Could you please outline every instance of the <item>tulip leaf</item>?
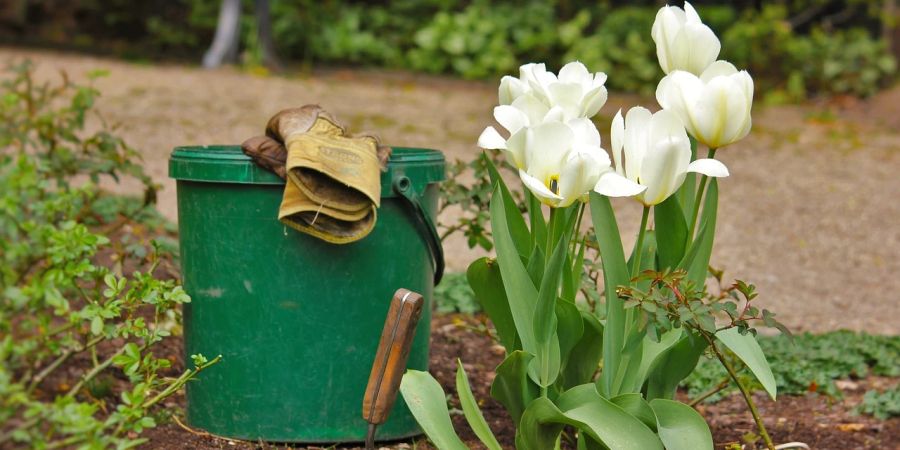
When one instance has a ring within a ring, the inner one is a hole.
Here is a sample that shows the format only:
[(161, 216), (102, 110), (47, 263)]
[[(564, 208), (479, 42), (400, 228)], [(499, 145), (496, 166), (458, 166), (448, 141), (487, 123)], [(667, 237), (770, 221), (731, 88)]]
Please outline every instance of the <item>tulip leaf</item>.
[(701, 415), (691, 407), (683, 403), (666, 399), (654, 399), (649, 403), (656, 417), (658, 434), (667, 450), (712, 450), (714, 446), (711, 432), (707, 423)]
[(770, 366), (758, 342), (751, 333), (741, 334), (737, 328), (731, 328), (717, 332), (715, 337), (741, 359), (754, 375), (773, 400), (776, 400), (777, 391), (777, 387), (775, 379)]
[(669, 399), (673, 398), (678, 385), (694, 370), (701, 355), (708, 345), (706, 340), (684, 330), (681, 336), (676, 343), (664, 351), (654, 360), (648, 372), (646, 395), (646, 399), (664, 398)]
[[(515, 202), (506, 184), (493, 163), (484, 153), (482, 156), (485, 160), (491, 182), (495, 189), (492, 195), (492, 201), (497, 195), (497, 186), (504, 202), (504, 210), (506, 214), (508, 231), (514, 243), (518, 254), (524, 257), (528, 257), (532, 246), (531, 237), (524, 219)], [(493, 226), (494, 221), (492, 217), (491, 222)]]
[(530, 191), (526, 190), (525, 194), (532, 234), (531, 237), (532, 246), (542, 246), (547, 240), (547, 225), (544, 219), (541, 203)]
[(713, 177), (709, 183), (705, 198), (700, 221), (701, 227), (701, 231), (693, 244), (697, 248), (692, 250), (694, 254), (688, 266), (681, 266), (688, 271), (687, 280), (692, 281), (698, 289), (702, 288), (708, 272), (709, 263), (713, 247), (713, 243), (715, 235), (718, 195), (717, 180)]
[(539, 387), (531, 381), (528, 375), (528, 368), (534, 356), (519, 350), (510, 353), (502, 363), (496, 368), (496, 375), (491, 387), (491, 396), (502, 404), (511, 417), (514, 423), (519, 423), (521, 417), (526, 408), (533, 400), (539, 396)]
[(409, 409), (424, 432), (439, 450), (464, 450), (468, 448), (460, 439), (454, 430), (449, 413), (445, 394), (439, 383), (427, 372), (422, 371), (408, 370), (402, 378), (400, 388), (401, 393)]
[(536, 400), (525, 411), (520, 422), (516, 442), (518, 449), (527, 449), (544, 450), (552, 448), (564, 425), (575, 427), (608, 448), (620, 450), (663, 450), (663, 445), (654, 432), (640, 420), (600, 395), (593, 384), (584, 384), (573, 388), (561, 394), (554, 403), (543, 397)]
[(545, 257), (543, 251), (541, 250), (541, 246), (535, 246), (532, 250), (531, 256), (529, 257), (526, 269), (531, 279), (535, 286), (539, 286), (542, 282), (544, 271)]
[(481, 441), (486, 446), (488, 450), (501, 450), (501, 447), (483, 416), (483, 415), (472, 392), (467, 376), (460, 360), (458, 358), (457, 362), (456, 387), (462, 409), (465, 417), (472, 430)]
[(628, 393), (621, 394), (609, 400), (631, 415), (637, 418), (655, 432), (657, 429), (657, 419), (648, 402), (644, 399), (640, 393)]
[(545, 269), (538, 296), (538, 300), (534, 311), (533, 324), (536, 342), (540, 344), (549, 342), (551, 334), (555, 332), (556, 323), (555, 306), (558, 296), (560, 280), (567, 251), (567, 241), (563, 238), (558, 241)]
[[(578, 307), (572, 302), (562, 299), (558, 299), (555, 306), (555, 312), (557, 319), (557, 328), (556, 332), (558, 337), (560, 349), (561, 361), (560, 367), (562, 371), (568, 363), (573, 348), (577, 345), (581, 338), (584, 331), (584, 324)], [(582, 356), (576, 354), (574, 360)]]
[[(693, 209), (693, 205), (697, 189), (696, 176), (695, 172), (688, 172), (685, 177), (684, 181), (679, 189), (674, 196), (678, 199), (681, 208), (684, 214), (684, 220), (687, 221), (691, 220), (691, 216)], [(697, 160), (697, 140), (689, 136), (691, 147), (691, 162)]]
[(626, 286), (631, 282), (625, 259), (618, 227), (613, 210), (608, 197), (603, 196), (595, 192), (590, 192), (591, 215), (602, 259), (606, 299), (606, 324), (604, 328), (603, 345), (603, 360), (604, 364), (599, 386), (602, 392), (612, 395), (613, 381), (619, 369), (624, 342), (625, 322), (625, 313), (623, 301), (618, 297), (615, 289), (619, 286)]
[(645, 335), (642, 350), (643, 351), (640, 367), (634, 378), (635, 383), (635, 388), (638, 389), (643, 385), (646, 380), (650, 370), (653, 365), (662, 354), (678, 342), (682, 335), (683, 329), (677, 328), (668, 331), (661, 335), (659, 342), (654, 341), (649, 335)]
[(500, 341), (508, 353), (518, 349), (517, 342), (518, 336), (504, 288), (499, 266), (494, 259), (483, 257), (473, 262), (467, 270), (467, 280), (475, 295), (477, 301), (493, 323)]
[(504, 196), (498, 192), (502, 190), (499, 186), (494, 192), (490, 205), (492, 225), (496, 251), (502, 279), (514, 324), (525, 351), (537, 355), (533, 326), (533, 313), (537, 302), (538, 292), (521, 260), (509, 231)]
[(593, 314), (585, 311), (578, 311), (583, 323), (583, 330), (580, 338), (569, 353), (574, 357), (567, 358), (559, 381), (564, 389), (568, 389), (577, 385), (590, 382), (597, 371), (602, 357), (603, 326)]
[(684, 256), (686, 245), (688, 230), (681, 207), (678, 200), (674, 195), (654, 207), (654, 219), (657, 241), (657, 253), (659, 261), (659, 270), (674, 269)]

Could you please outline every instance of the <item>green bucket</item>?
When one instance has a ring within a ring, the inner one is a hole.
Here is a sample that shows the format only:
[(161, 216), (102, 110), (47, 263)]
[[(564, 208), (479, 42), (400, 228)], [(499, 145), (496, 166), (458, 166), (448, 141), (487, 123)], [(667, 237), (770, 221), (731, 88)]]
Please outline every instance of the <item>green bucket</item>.
[[(184, 306), (185, 354), (223, 355), (222, 361), (204, 372), (187, 386), (187, 419), (190, 425), (220, 436), (257, 441), (322, 443), (363, 441), (367, 425), (361, 414), (362, 399), (389, 304), (394, 291), (402, 287), (421, 293), (427, 301), (408, 360), (408, 368), (427, 370), (432, 290), (443, 270), (443, 256), (433, 227), (438, 199), (438, 183), (444, 179), (445, 161), (441, 151), (395, 147), (381, 181), (382, 200), (375, 229), (365, 238), (352, 244), (334, 245), (293, 230), (276, 220), (285, 181), (256, 165), (236, 146), (176, 147), (169, 161), (169, 176), (176, 179), (183, 283), (193, 302)], [(378, 440), (400, 439), (421, 433), (404, 402), (398, 399), (388, 421), (378, 428)]]

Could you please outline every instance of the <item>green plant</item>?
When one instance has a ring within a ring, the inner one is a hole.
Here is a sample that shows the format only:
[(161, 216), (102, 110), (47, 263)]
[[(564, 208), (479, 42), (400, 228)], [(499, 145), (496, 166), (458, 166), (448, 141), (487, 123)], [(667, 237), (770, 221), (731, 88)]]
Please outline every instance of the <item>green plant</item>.
[[(806, 333), (797, 335), (792, 339), (781, 337), (760, 337), (759, 342), (772, 366), (775, 380), (780, 392), (791, 395), (801, 395), (815, 393), (837, 398), (843, 397), (841, 391), (833, 381), (842, 379), (863, 378), (871, 375), (891, 377), (900, 376), (900, 368), (895, 364), (900, 358), (900, 336), (876, 336), (843, 330), (821, 334)], [(683, 386), (687, 388), (689, 396), (697, 397), (714, 389), (728, 374), (714, 361), (705, 358), (700, 363), (696, 372), (686, 379)], [(718, 391), (708, 399), (714, 402), (722, 397)]]
[(470, 314), (479, 312), (481, 309), (475, 298), (474, 294), (469, 286), (465, 273), (446, 273), (440, 284), (436, 286), (434, 292), (434, 299), (436, 306), (436, 311), (443, 313), (449, 313), (456, 312)]
[(429, 23), (414, 35), (415, 47), (408, 52), (409, 65), (414, 69), (437, 73), (451, 71), (467, 78), (485, 78), (498, 75), (514, 69), (519, 56), (548, 54), (556, 42), (553, 24), (555, 20), (553, 8), (546, 2), (527, 2), (523, 6), (504, 3), (494, 4), (483, 1), (474, 1), (459, 12), (438, 12)]
[[(219, 359), (193, 355), (193, 366), (174, 378), (166, 378), (172, 362), (153, 353), (158, 344), (179, 328), (178, 306), (191, 300), (175, 280), (158, 276), (169, 258), (165, 248), (147, 236), (156, 188), (141, 168), (138, 154), (104, 127), (94, 133), (85, 132), (85, 120), (98, 93), (91, 85), (76, 85), (64, 76), (59, 84), (36, 84), (29, 63), (12, 67), (0, 93), (0, 224), (0, 383), (0, 447), (12, 443), (33, 448), (131, 448), (145, 441), (137, 437), (145, 428), (155, 426), (152, 407), (181, 388), (187, 382)], [(112, 203), (94, 184), (104, 177), (118, 179), (127, 175), (144, 183), (145, 198)], [(109, 373), (125, 377), (129, 383), (118, 399), (110, 398)]]
[(880, 392), (874, 390), (870, 390), (865, 393), (862, 403), (855, 410), (859, 413), (871, 415), (881, 420), (887, 420), (888, 418), (900, 416), (900, 384), (890, 389)]
[(609, 78), (610, 87), (630, 92), (652, 95), (660, 76), (658, 69), (656, 52), (652, 41), (645, 38), (649, 34), (657, 9), (650, 7), (628, 7), (614, 8), (590, 31), (591, 17), (585, 10), (563, 26), (566, 32), (561, 31), (562, 43), (567, 50), (563, 58), (567, 60), (580, 60), (592, 70), (619, 75)]

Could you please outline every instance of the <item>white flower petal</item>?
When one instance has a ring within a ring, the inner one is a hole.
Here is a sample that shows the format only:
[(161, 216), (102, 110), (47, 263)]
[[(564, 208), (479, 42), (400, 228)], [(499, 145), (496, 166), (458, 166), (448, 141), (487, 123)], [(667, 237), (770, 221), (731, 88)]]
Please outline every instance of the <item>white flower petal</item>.
[(608, 96), (607, 88), (601, 85), (593, 89), (586, 94), (585, 95), (583, 101), (583, 109), (581, 112), (581, 116), (589, 118), (595, 116), (606, 103)]
[(594, 187), (594, 191), (609, 197), (628, 197), (638, 195), (647, 188), (612, 171), (609, 171), (602, 174)]
[(543, 203), (555, 207), (563, 198), (556, 194), (555, 194), (546, 186), (540, 181), (523, 170), (518, 171), (523, 184)]
[(672, 139), (663, 139), (654, 143), (652, 148), (644, 159), (640, 179), (640, 183), (648, 187), (639, 199), (648, 207), (662, 202), (678, 189), (684, 181), (686, 169), (690, 161), (691, 155), (689, 142)]
[(498, 95), (500, 105), (509, 105), (517, 98), (525, 93), (529, 88), (527, 84), (518, 79), (511, 76), (505, 76), (501, 78)]
[(507, 147), (506, 140), (497, 131), (493, 126), (488, 126), (481, 134), (478, 139), (478, 146), (485, 149), (506, 149)]
[(525, 153), (525, 168), (529, 174), (537, 178), (543, 182), (547, 182), (552, 176), (558, 176), (560, 172), (562, 163), (572, 146), (574, 138), (574, 133), (567, 125), (559, 122), (550, 122), (528, 129)]
[(585, 65), (578, 61), (574, 61), (568, 63), (560, 69), (558, 78), (561, 83), (573, 83), (582, 84), (591, 81), (591, 75)]
[(570, 205), (579, 198), (592, 189), (599, 179), (602, 170), (596, 158), (589, 152), (580, 152), (576, 151), (571, 153), (563, 165), (558, 182), (558, 194), (562, 199), (557, 207), (565, 207)]
[(625, 128), (624, 120), (620, 109), (613, 118), (610, 131), (611, 141), (611, 152), (613, 156), (614, 163), (617, 173), (621, 174), (625, 173), (623, 165), (623, 147)]
[(526, 114), (516, 107), (508, 105), (501, 105), (494, 108), (493, 114), (496, 121), (511, 134), (516, 132), (529, 124), (529, 120)]
[(712, 177), (725, 177), (729, 176), (729, 172), (726, 166), (716, 159), (711, 159), (705, 158), (696, 160), (690, 163), (687, 169), (688, 172), (700, 173)]

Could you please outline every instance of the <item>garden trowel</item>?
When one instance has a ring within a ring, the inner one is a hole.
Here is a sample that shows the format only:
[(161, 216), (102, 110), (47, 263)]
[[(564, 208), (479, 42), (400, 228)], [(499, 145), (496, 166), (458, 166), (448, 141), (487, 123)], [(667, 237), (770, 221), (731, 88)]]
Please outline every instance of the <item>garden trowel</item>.
[(362, 409), (363, 417), (369, 424), (366, 440), (366, 450), (374, 450), (374, 437), (377, 426), (385, 422), (396, 399), (400, 383), (405, 370), (416, 327), (422, 312), (424, 300), (421, 295), (405, 289), (398, 289), (392, 299), (376, 353), (365, 394)]

